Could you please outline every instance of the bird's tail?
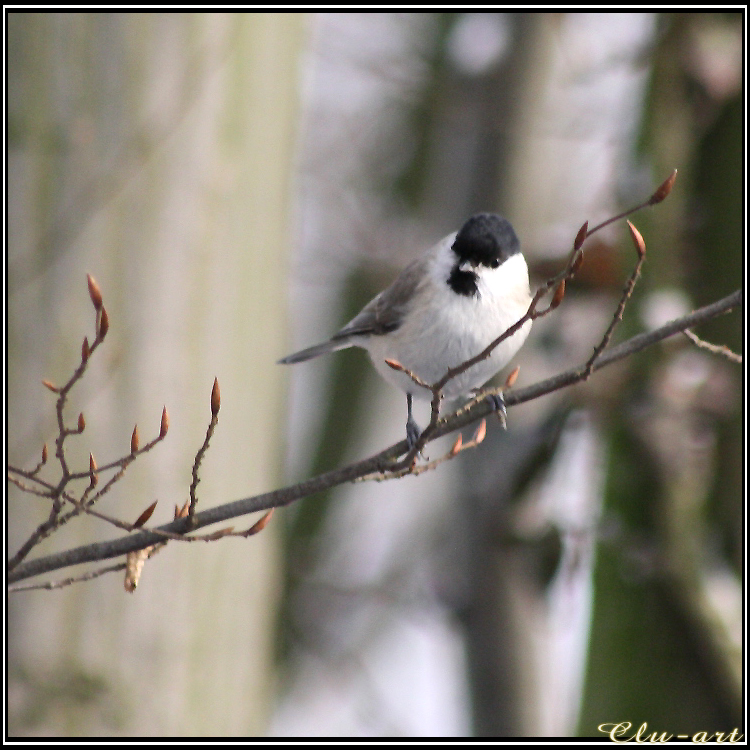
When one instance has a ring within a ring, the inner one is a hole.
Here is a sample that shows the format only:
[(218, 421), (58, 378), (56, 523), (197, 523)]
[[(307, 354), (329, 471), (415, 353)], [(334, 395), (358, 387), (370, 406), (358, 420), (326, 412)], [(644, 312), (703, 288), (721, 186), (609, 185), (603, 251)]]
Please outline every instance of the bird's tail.
[(336, 341), (330, 340), (320, 344), (309, 347), (278, 360), (277, 364), (292, 364), (305, 361), (322, 355), (352, 346), (351, 340), (342, 340)]

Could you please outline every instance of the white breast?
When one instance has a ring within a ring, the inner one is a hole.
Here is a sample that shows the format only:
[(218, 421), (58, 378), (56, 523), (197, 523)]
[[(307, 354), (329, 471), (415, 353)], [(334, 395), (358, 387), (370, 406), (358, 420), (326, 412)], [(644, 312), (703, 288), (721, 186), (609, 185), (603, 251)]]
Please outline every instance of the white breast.
[[(450, 369), (476, 355), (507, 329), (521, 318), (528, 308), (530, 297), (527, 266), (521, 253), (513, 255), (498, 269), (479, 268), (478, 296), (468, 297), (455, 294), (446, 284), (455, 257), (440, 248), (402, 326), (392, 333), (382, 336), (372, 336), (360, 344), (367, 348), (377, 370), (389, 382), (419, 398), (431, 398), (430, 392), (419, 387), (405, 374), (394, 371), (384, 363), (384, 359), (394, 359), (428, 383), (435, 383)], [(530, 330), (531, 321), (527, 321), (519, 331), (496, 347), (491, 356), (448, 383), (442, 393), (448, 398), (456, 397), (482, 385), (509, 362), (524, 342)]]

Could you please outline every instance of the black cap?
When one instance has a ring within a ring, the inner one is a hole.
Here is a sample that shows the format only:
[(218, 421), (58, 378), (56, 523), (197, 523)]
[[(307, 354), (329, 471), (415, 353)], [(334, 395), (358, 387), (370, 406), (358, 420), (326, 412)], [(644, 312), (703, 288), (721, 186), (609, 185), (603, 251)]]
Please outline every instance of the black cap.
[(461, 261), (469, 261), (489, 267), (497, 267), (511, 256), (520, 252), (520, 243), (510, 222), (506, 219), (496, 214), (486, 213), (479, 213), (468, 219), (458, 233), (452, 248)]

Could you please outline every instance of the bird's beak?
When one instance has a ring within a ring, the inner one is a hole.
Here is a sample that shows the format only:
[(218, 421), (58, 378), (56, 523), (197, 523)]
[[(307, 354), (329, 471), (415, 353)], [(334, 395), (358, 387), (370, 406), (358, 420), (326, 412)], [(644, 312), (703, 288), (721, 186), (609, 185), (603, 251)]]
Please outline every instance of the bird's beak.
[(459, 271), (463, 272), (472, 271), (476, 270), (477, 264), (469, 260), (464, 260), (459, 266)]

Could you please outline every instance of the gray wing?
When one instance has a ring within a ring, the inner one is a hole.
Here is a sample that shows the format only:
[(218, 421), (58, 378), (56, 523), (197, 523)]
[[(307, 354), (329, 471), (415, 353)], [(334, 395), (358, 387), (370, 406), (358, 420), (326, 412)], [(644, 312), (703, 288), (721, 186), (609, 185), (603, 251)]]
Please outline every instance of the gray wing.
[(429, 253), (414, 261), (403, 270), (390, 286), (385, 289), (366, 305), (361, 312), (329, 340), (290, 355), (280, 360), (278, 364), (292, 364), (355, 345), (351, 338), (358, 336), (381, 335), (397, 330), (401, 325), (421, 282), (426, 276), (430, 259), (434, 253)]
[(415, 260), (402, 271), (392, 284), (379, 294), (364, 307), (360, 313), (331, 338), (332, 343), (355, 336), (382, 335), (397, 330), (401, 325), (420, 284), (423, 280), (427, 271), (428, 258), (424, 256)]

